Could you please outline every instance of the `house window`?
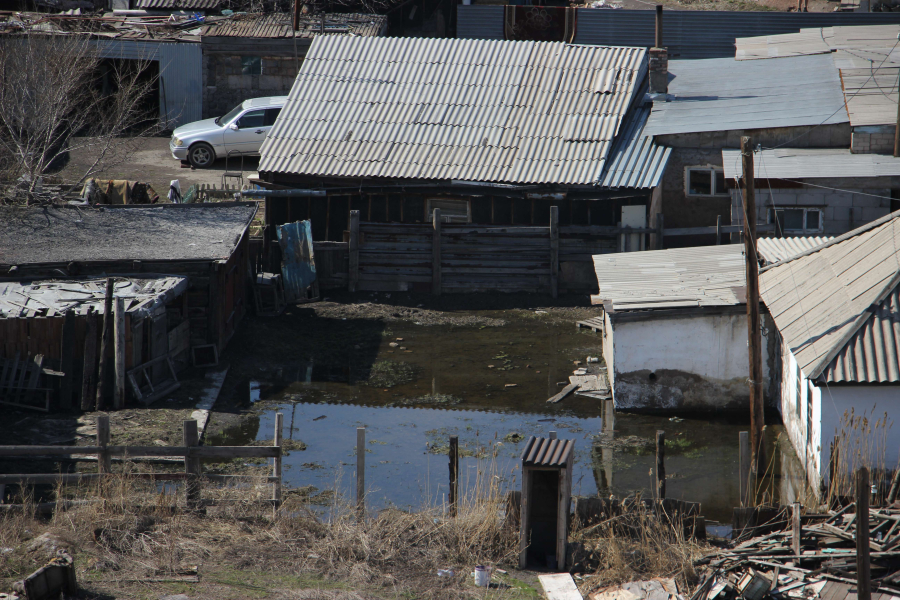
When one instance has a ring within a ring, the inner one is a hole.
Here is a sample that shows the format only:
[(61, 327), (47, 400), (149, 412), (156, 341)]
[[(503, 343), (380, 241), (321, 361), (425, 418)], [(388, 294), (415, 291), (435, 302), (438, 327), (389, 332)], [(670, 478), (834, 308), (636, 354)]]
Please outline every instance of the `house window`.
[(727, 188), (723, 169), (714, 167), (704, 166), (706, 167), (687, 167), (685, 170), (685, 181), (686, 195), (691, 196), (726, 196), (730, 193)]
[(441, 212), (441, 223), (471, 223), (471, 212), (470, 201), (466, 200), (439, 198), (433, 198), (427, 200), (427, 208), (428, 220), (430, 221), (432, 217), (434, 208), (439, 208)]
[(241, 62), (242, 74), (249, 75), (261, 75), (261, 58), (258, 56), (241, 56)]
[(822, 210), (817, 208), (787, 208), (783, 209), (768, 209), (768, 222), (776, 224), (776, 235), (784, 234), (809, 233), (815, 233), (822, 232), (823, 228), (823, 219)]

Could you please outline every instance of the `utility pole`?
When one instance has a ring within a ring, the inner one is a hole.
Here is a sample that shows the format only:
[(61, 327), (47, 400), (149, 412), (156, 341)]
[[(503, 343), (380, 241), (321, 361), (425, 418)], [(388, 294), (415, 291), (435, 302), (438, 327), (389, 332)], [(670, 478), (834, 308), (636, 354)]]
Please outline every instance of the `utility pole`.
[(759, 266), (756, 248), (756, 228), (757, 214), (755, 202), (755, 177), (752, 140), (748, 135), (741, 139), (741, 148), (743, 172), (742, 181), (742, 190), (744, 210), (744, 235), (746, 266), (746, 295), (748, 322), (748, 341), (750, 376), (749, 382), (751, 421), (750, 425), (751, 469), (757, 474), (765, 470), (765, 449), (762, 432), (764, 424), (762, 381), (761, 333), (759, 303)]

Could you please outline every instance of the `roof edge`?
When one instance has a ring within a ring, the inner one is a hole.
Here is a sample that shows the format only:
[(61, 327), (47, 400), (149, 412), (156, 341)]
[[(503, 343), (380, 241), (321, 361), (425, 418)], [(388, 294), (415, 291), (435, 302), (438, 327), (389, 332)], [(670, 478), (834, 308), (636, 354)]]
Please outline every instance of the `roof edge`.
[(860, 234), (875, 228), (888, 222), (896, 218), (900, 217), (900, 209), (873, 221), (851, 231), (836, 237), (830, 241), (816, 247), (812, 248), (794, 256), (761, 268), (758, 272), (761, 274), (771, 269), (785, 264), (800, 258), (805, 257), (852, 238)]

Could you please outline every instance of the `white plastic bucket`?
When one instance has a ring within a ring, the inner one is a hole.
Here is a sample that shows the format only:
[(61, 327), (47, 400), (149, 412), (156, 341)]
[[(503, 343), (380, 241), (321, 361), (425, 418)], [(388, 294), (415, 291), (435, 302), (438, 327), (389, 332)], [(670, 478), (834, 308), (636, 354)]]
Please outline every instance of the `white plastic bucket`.
[(476, 565), (474, 575), (475, 585), (479, 587), (488, 587), (490, 582), (490, 567), (480, 565)]

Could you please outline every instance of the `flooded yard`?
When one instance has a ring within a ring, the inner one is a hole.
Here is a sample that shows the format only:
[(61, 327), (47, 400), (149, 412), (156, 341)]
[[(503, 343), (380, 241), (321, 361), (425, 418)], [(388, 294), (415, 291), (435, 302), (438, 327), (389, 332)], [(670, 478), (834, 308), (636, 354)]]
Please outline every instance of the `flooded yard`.
[[(286, 485), (296, 488), (309, 487), (313, 498), (327, 506), (336, 491), (350, 497), (355, 485), (356, 427), (367, 427), (366, 482), (370, 506), (418, 507), (445, 502), (448, 484), (447, 454), (450, 435), (459, 435), (461, 486), (474, 485), (477, 470), (488, 473), (507, 489), (519, 489), (519, 450), (529, 435), (544, 436), (555, 430), (560, 438), (576, 440), (573, 495), (624, 495), (652, 490), (656, 430), (666, 431), (667, 496), (703, 503), (706, 518), (729, 522), (738, 500), (738, 433), (749, 428), (742, 415), (710, 417), (616, 414), (611, 432), (603, 427), (601, 400), (572, 394), (556, 405), (545, 400), (560, 391), (579, 362), (600, 355), (600, 335), (574, 326), (588, 309), (556, 313), (552, 309), (457, 311), (449, 318), (435, 321), (431, 310), (404, 309), (385, 318), (303, 313), (293, 315), (297, 349), (283, 344), (240, 385), (252, 405), (252, 417), (235, 426), (209, 431), (209, 444), (240, 444), (273, 439), (274, 413), (284, 412), (284, 439), (295, 441), (283, 464)], [(769, 484), (776, 497), (794, 486), (790, 453), (777, 443), (780, 425), (769, 425), (766, 440), (774, 456)]]

